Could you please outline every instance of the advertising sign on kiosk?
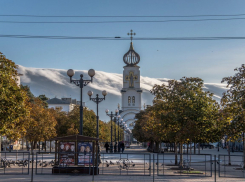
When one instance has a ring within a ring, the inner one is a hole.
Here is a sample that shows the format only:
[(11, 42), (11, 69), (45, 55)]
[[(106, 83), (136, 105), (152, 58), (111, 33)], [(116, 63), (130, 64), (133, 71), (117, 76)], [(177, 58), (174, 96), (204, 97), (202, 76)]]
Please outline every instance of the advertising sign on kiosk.
[(60, 154), (60, 158), (59, 163), (62, 165), (68, 165), (66, 164), (71, 165), (75, 165), (75, 142), (60, 142), (60, 148), (59, 150)]
[(92, 157), (93, 149), (93, 143), (91, 142), (78, 142), (78, 148), (77, 146), (78, 152), (78, 165), (92, 165), (93, 163)]

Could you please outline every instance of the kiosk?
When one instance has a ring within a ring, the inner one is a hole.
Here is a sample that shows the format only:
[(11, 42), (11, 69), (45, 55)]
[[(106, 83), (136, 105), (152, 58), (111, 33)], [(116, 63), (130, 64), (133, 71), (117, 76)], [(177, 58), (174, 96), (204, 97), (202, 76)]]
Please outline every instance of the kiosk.
[(98, 138), (96, 138), (80, 135), (74, 135), (70, 136), (58, 137), (51, 139), (56, 141), (55, 142), (55, 165), (52, 170), (52, 173), (77, 173), (95, 175), (99, 174), (99, 169), (97, 169), (98, 164), (97, 166), (96, 159), (96, 151), (98, 151)]

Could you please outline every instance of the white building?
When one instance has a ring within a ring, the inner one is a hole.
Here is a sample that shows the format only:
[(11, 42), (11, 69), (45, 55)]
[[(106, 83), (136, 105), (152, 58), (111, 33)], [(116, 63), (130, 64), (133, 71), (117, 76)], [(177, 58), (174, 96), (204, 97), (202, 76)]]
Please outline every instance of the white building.
[[(129, 128), (129, 129), (133, 129), (134, 125), (135, 115), (137, 112), (138, 114), (141, 109), (141, 98), (142, 90), (140, 87), (140, 68), (137, 64), (140, 62), (140, 58), (139, 54), (134, 51), (134, 49), (132, 41), (132, 36), (131, 37), (131, 41), (129, 51), (124, 55), (123, 60), (126, 65), (125, 67), (124, 65), (123, 78), (123, 88), (121, 89), (122, 99), (122, 110), (120, 113), (121, 117), (125, 123), (126, 123)], [(132, 30), (130, 35), (133, 35)]]
[(73, 110), (76, 104), (75, 101), (70, 98), (63, 98), (61, 99), (55, 98), (51, 99), (50, 98), (47, 102), (48, 104), (48, 108), (60, 109), (62, 111), (69, 112)]

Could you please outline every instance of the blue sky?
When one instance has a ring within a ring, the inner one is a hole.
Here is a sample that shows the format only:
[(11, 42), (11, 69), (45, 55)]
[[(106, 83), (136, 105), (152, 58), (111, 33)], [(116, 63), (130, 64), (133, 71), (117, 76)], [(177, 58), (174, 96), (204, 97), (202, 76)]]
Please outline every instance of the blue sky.
[[(34, 24), (2, 23), (1, 21), (30, 21), (34, 22), (43, 21), (96, 21), (141, 20), (180, 20), (189, 18), (104, 18), (100, 17), (96, 18), (51, 18), (29, 17), (16, 17), (0, 16), (0, 31), (0, 35), (24, 35), (47, 36), (68, 36), (91, 37), (113, 37), (117, 36), (126, 37), (131, 28), (136, 33), (136, 37), (147, 38), (155, 37), (159, 38), (178, 37), (245, 37), (245, 19), (225, 21), (170, 22), (162, 23), (105, 23), (83, 24)], [(245, 54), (245, 40), (180, 41), (142, 40), (134, 40), (134, 49), (140, 54), (141, 58), (139, 65), (141, 68), (141, 75), (156, 78), (163, 78), (178, 79), (184, 76), (200, 77), (206, 82), (210, 82), (219, 83), (223, 77), (233, 75), (234, 73), (233, 69), (240, 66), (244, 62)], [(58, 15), (69, 16), (73, 15), (84, 16), (169, 16), (208, 15), (222, 15), (245, 14), (245, 0), (197, 0), (148, 0), (126, 0), (122, 1), (108, 0), (89, 0), (41, 0), (0, 0), (0, 15)], [(4, 55), (18, 64), (26, 67), (68, 69), (71, 68), (81, 70), (93, 69), (107, 72), (122, 73), (124, 64), (122, 58), (129, 48), (130, 40), (63, 40), (7, 38), (0, 37), (0, 50)], [(228, 17), (196, 17), (190, 19), (223, 18)], [(237, 18), (245, 18), (245, 16), (240, 16)]]

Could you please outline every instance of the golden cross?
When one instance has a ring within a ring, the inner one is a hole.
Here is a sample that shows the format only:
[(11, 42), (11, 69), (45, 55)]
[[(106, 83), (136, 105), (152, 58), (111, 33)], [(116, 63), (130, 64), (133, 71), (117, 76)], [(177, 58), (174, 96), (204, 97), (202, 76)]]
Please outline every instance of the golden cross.
[(132, 36), (130, 38), (132, 43), (133, 35), (135, 36), (137, 34), (132, 32), (134, 31), (132, 29), (129, 31), (131, 32), (126, 34)]
[(129, 87), (132, 88), (134, 87), (134, 80), (137, 80), (139, 78), (137, 77), (139, 76), (135, 75), (134, 74), (132, 71), (128, 73), (130, 74), (125, 76), (127, 77), (124, 79), (129, 80)]

